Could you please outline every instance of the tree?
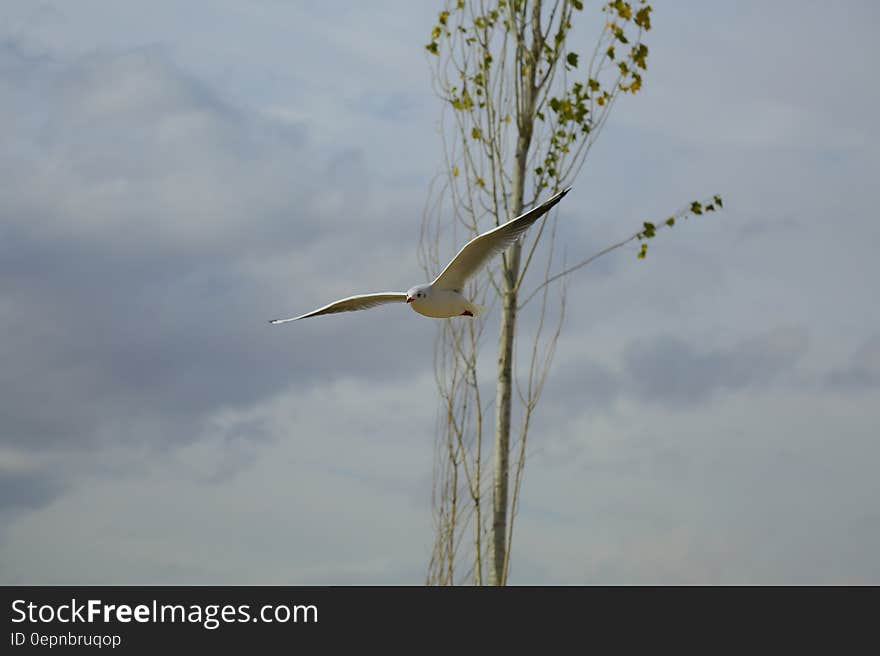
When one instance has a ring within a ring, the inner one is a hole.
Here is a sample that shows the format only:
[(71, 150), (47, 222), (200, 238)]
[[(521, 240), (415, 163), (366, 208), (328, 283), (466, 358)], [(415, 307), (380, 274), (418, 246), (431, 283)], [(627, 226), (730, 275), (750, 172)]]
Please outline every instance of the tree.
[[(615, 0), (602, 5), (603, 23), (592, 51), (584, 58), (569, 43), (574, 18), (585, 8), (581, 0), (450, 0), (439, 14), (426, 50), (436, 57), (433, 74), (436, 92), (443, 101), (441, 128), (445, 158), (444, 170), (431, 190), (422, 229), (419, 258), (426, 272), (433, 277), (448, 258), (450, 246), (520, 214), (523, 210), (571, 183), (580, 170), (618, 98), (639, 92), (647, 66), (648, 48), (642, 39), (650, 28), (652, 7), (643, 0)], [(503, 585), (507, 582), (514, 525), (526, 460), (529, 428), (554, 355), (565, 312), (565, 278), (601, 256), (636, 240), (642, 242), (637, 256), (644, 259), (648, 241), (661, 227), (672, 227), (678, 219), (722, 206), (718, 196), (706, 203), (693, 202), (658, 225), (646, 221), (638, 231), (582, 261), (554, 272), (560, 258), (557, 252), (555, 214), (534, 227), (524, 239), (511, 247), (483, 280), (471, 283), (470, 295), (500, 309), (498, 355), (494, 378), (482, 378), (477, 355), (487, 325), (484, 319), (444, 321), (436, 343), (435, 374), (440, 400), (434, 474), (435, 542), (427, 582), (448, 585), (462, 581)], [(485, 475), (488, 409), (486, 386), (495, 383), (491, 479)], [(517, 348), (516, 336), (524, 308), (537, 303), (529, 324), (533, 333), (527, 349)], [(462, 541), (469, 533), (473, 539), (472, 557), (461, 554)], [(518, 427), (511, 423), (514, 406), (518, 411)], [(445, 219), (451, 212), (455, 219), (451, 229)], [(469, 562), (461, 576), (461, 561)], [(491, 511), (483, 503), (491, 497)]]

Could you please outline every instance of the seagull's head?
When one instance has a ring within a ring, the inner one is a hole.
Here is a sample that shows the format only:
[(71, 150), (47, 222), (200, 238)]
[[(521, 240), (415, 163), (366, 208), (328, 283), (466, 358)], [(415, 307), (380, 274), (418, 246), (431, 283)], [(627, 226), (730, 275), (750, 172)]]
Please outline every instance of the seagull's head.
[(407, 297), (405, 301), (409, 304), (414, 302), (426, 299), (429, 295), (430, 291), (430, 284), (414, 286), (406, 292)]

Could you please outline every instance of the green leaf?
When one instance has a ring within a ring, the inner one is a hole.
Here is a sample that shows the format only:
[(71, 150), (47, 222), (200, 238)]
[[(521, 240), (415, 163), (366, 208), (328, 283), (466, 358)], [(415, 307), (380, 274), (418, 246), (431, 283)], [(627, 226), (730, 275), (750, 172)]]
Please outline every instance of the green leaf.
[(715, 195), (713, 198), (714, 202), (718, 205), (719, 208), (723, 208), (723, 206), (722, 199), (720, 195)]
[(633, 48), (631, 53), (634, 63), (639, 67), (646, 70), (646, 59), (648, 55), (648, 47), (644, 44), (639, 44), (639, 46)]
[(571, 68), (577, 67), (578, 63), (578, 54), (573, 52), (567, 53), (566, 61)]
[(637, 26), (647, 31), (651, 29), (650, 14), (652, 10), (652, 6), (646, 6), (636, 12), (634, 21)]
[(425, 48), (426, 50), (435, 55), (439, 55), (438, 48), (438, 44), (435, 42), (430, 42), (432, 43), (426, 45)]
[(675, 218), (673, 217), (669, 217), (665, 222), (667, 226), (672, 227), (674, 226), (675, 222)]
[(642, 83), (642, 77), (638, 73), (634, 72), (632, 74), (632, 80), (628, 87), (623, 90), (628, 90), (634, 94), (640, 90)]
[(638, 260), (639, 259), (645, 259), (648, 247), (649, 246), (645, 243), (644, 242), (641, 246), (640, 250), (637, 255)]
[(619, 16), (625, 20), (629, 20), (632, 16), (632, 12), (630, 4), (621, 0), (614, 3), (617, 10)]
[(701, 215), (702, 213), (702, 206), (700, 202), (694, 201), (691, 205), (690, 209), (693, 214), (697, 215)]
[(584, 7), (583, 2), (580, 0), (571, 0), (571, 3), (573, 7), (577, 10), (582, 11)]

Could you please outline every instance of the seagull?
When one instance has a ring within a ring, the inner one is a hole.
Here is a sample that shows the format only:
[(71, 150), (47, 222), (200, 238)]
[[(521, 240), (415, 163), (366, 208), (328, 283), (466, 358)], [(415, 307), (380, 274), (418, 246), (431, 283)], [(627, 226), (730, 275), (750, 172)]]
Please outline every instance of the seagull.
[(464, 246), (446, 267), (431, 283), (414, 286), (405, 292), (385, 292), (355, 295), (338, 300), (308, 313), (284, 319), (271, 319), (270, 324), (281, 324), (322, 315), (363, 310), (390, 303), (407, 303), (417, 313), (430, 318), (472, 317), (477, 316), (485, 309), (469, 301), (463, 294), (466, 281), (476, 273), (493, 257), (511, 245), (533, 224), (553, 207), (570, 191), (568, 187), (536, 207), (511, 220), (475, 237)]

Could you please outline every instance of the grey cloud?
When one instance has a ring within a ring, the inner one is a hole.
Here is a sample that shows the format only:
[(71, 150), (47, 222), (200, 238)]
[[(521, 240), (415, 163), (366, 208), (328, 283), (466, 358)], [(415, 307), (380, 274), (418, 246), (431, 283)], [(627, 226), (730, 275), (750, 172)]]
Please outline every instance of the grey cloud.
[(621, 367), (613, 369), (589, 357), (560, 361), (549, 377), (542, 401), (542, 412), (566, 411), (572, 407), (587, 411), (607, 411), (621, 398), (634, 398), (644, 401), (689, 405), (700, 403), (725, 390), (733, 391), (755, 385), (766, 385), (782, 373), (791, 369), (806, 351), (809, 341), (805, 331), (794, 328), (783, 328), (764, 334), (746, 339), (729, 347), (720, 346), (701, 350), (683, 339), (667, 334), (632, 341), (625, 346), (620, 357)]
[[(0, 158), (0, 170), (10, 174), (0, 192), (0, 323), (4, 332), (0, 381), (6, 391), (0, 403), (4, 444), (27, 450), (53, 448), (75, 450), (102, 443), (136, 443), (151, 447), (194, 440), (203, 432), (203, 416), (220, 407), (249, 404), (286, 386), (311, 384), (340, 373), (380, 379), (408, 373), (420, 360), (388, 356), (409, 344), (414, 351), (424, 333), (398, 321), (389, 326), (379, 313), (352, 319), (346, 327), (328, 322), (278, 330), (266, 322), (280, 313), (302, 311), (337, 289), (333, 284), (315, 289), (312, 280), (294, 275), (317, 261), (351, 286), (359, 249), (383, 255), (395, 245), (369, 221), (370, 177), (358, 149), (342, 149), (327, 158), (310, 151), (303, 128), (270, 121), (231, 105), (169, 61), (161, 49), (143, 49), (119, 54), (99, 53), (69, 61), (27, 54), (13, 42), (0, 45), (0, 88), (9, 100), (1, 118), (15, 127)], [(390, 269), (389, 258), (378, 260), (377, 280)], [(403, 221), (392, 213), (382, 227)]]
[(0, 467), (0, 517), (9, 518), (10, 514), (39, 508), (47, 504), (65, 488), (65, 484), (49, 471), (42, 469), (16, 470), (5, 470)]
[(542, 413), (548, 405), (562, 413), (573, 406), (583, 410), (604, 410), (620, 396), (622, 389), (622, 382), (620, 376), (600, 362), (590, 359), (573, 360), (561, 361), (549, 375), (542, 398)]
[(768, 383), (779, 374), (790, 369), (807, 349), (808, 339), (806, 333), (799, 329), (780, 329), (770, 333), (743, 341), (731, 347), (700, 352), (682, 339), (670, 334), (635, 342), (628, 347), (623, 356), (623, 369), (629, 385), (642, 400), (681, 405), (697, 404), (724, 390), (737, 390), (756, 384)]
[(350, 108), (355, 111), (360, 110), (377, 119), (385, 121), (399, 121), (411, 116), (414, 110), (419, 104), (418, 99), (412, 95), (401, 93), (385, 93), (373, 91), (364, 94), (359, 98), (357, 104)]
[(865, 341), (854, 353), (849, 364), (835, 369), (826, 376), (825, 381), (830, 388), (843, 391), (868, 389), (880, 386), (880, 333)]

